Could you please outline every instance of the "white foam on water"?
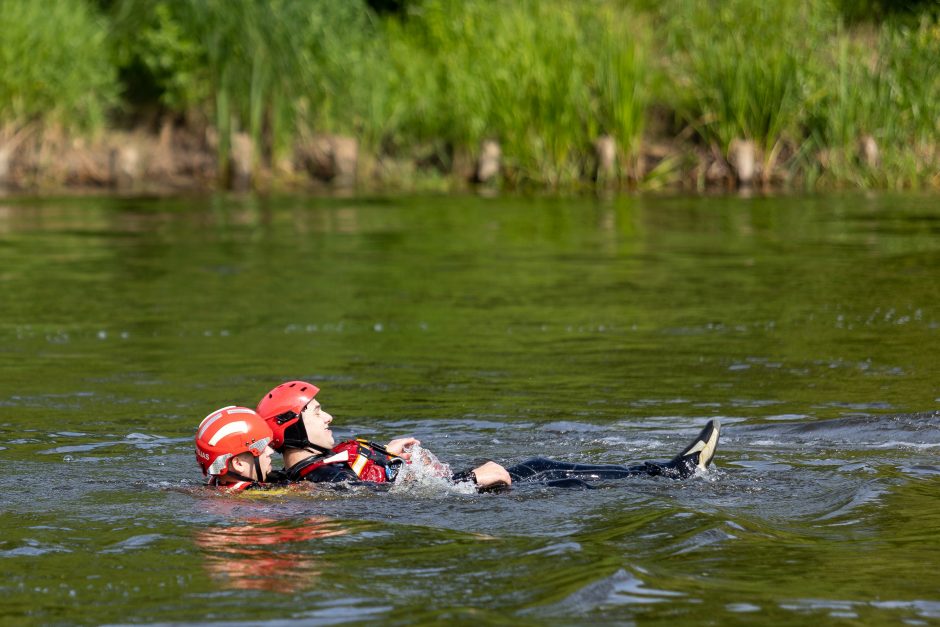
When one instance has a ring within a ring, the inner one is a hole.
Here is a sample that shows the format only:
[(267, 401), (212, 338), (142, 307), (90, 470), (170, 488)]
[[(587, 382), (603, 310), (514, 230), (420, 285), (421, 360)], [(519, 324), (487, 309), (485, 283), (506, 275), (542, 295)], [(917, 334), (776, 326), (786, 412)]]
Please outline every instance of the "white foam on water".
[(442, 496), (455, 493), (470, 494), (476, 494), (476, 487), (470, 482), (455, 483), (451, 478), (453, 474), (448, 464), (442, 462), (431, 452), (418, 445), (411, 448), (411, 461), (402, 466), (390, 491), (394, 493), (405, 493), (409, 495)]
[(910, 442), (894, 440), (871, 445), (871, 448), (876, 449), (906, 449), (925, 450), (937, 448), (940, 448), (940, 443)]
[(919, 615), (928, 618), (940, 618), (940, 602), (929, 600), (913, 600), (909, 601), (873, 601), (869, 604), (877, 609), (899, 610), (907, 610), (915, 612)]

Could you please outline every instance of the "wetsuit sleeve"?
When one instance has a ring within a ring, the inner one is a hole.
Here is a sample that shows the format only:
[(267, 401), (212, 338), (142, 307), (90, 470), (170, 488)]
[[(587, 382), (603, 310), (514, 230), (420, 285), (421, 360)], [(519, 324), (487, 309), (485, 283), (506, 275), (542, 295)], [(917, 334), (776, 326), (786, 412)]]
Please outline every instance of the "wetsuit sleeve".
[(304, 480), (319, 483), (360, 482), (359, 478), (355, 474), (349, 467), (344, 464), (328, 464), (315, 469), (303, 477)]
[(452, 480), (456, 483), (460, 483), (469, 481), (477, 485), (476, 477), (472, 469), (468, 469), (459, 472), (453, 473)]

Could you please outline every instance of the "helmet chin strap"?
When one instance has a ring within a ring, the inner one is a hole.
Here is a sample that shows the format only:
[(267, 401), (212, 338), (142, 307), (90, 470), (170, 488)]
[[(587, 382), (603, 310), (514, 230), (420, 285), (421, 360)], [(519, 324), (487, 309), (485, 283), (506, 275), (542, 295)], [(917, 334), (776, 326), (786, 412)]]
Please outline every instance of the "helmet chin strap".
[(252, 456), (254, 464), (255, 474), (257, 478), (252, 478), (241, 474), (230, 467), (227, 470), (224, 476), (251, 483), (263, 483), (267, 477), (262, 470), (259, 456)]
[(257, 479), (258, 482), (262, 482), (266, 479), (266, 475), (262, 470), (260, 462), (260, 456), (253, 456), (254, 463)]
[(285, 429), (284, 434), (284, 447), (302, 449), (318, 455), (327, 454), (331, 452), (330, 448), (325, 447), (315, 444), (310, 441), (302, 419), (299, 419), (297, 422)]

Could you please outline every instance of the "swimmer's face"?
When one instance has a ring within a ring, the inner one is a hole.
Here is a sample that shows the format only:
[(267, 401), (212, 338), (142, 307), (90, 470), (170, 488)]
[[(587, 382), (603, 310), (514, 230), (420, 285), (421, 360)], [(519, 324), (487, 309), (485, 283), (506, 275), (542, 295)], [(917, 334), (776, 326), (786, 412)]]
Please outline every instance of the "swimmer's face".
[(275, 452), (269, 445), (262, 452), (258, 459), (259, 464), (262, 472), (262, 476), (258, 477), (252, 453), (242, 453), (232, 458), (229, 463), (232, 470), (241, 475), (258, 481), (263, 482), (272, 470), (273, 466), (273, 462), (272, 458)]
[(301, 415), (307, 434), (309, 441), (324, 448), (331, 449), (335, 444), (332, 432), (329, 427), (333, 417), (322, 409), (319, 402), (313, 398), (304, 408)]

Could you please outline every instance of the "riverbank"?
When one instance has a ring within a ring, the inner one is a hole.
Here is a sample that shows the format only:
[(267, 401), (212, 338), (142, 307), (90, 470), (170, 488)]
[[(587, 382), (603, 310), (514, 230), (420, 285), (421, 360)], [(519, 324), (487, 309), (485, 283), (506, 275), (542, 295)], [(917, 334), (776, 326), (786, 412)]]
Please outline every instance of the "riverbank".
[[(433, 190), (458, 191), (476, 188), (545, 189), (547, 184), (519, 179), (504, 159), (500, 145), (492, 139), (484, 143), (478, 156), (455, 154), (448, 169), (435, 159), (364, 152), (356, 137), (328, 135), (315, 136), (295, 146), (293, 153), (274, 164), (252, 163), (252, 139), (241, 133), (233, 138), (234, 149), (223, 172), (210, 128), (203, 135), (169, 123), (157, 133), (141, 127), (132, 131), (102, 130), (91, 137), (47, 134), (28, 136), (3, 156), (0, 189), (9, 193), (78, 190), (106, 190), (147, 193), (220, 189), (272, 191), (281, 190)], [(757, 148), (750, 142), (740, 142), (726, 155), (712, 149), (661, 139), (643, 142), (627, 172), (617, 162), (615, 140), (602, 135), (586, 155), (582, 176), (550, 186), (569, 190), (586, 189), (665, 189), (706, 190), (748, 188), (776, 189), (796, 185), (783, 169), (763, 172)], [(858, 159), (868, 158), (861, 147)]]
[[(881, 1), (818, 0), (768, 5), (754, 0), (728, 0), (717, 8), (690, 0), (643, 3), (516, 2), (506, 6), (483, 1), (229, 3), (223, 9), (195, 0), (172, 2), (62, 0), (52, 11), (20, 0), (6, 0), (0, 21), (4, 36), (0, 49), (0, 188), (16, 191), (90, 187), (140, 191), (217, 188), (250, 189), (344, 188), (459, 189), (475, 185), (514, 189), (798, 188), (940, 188), (940, 80), (933, 65), (940, 56), (940, 26), (928, 2), (918, 11), (892, 14)], [(857, 21), (860, 6), (883, 8), (878, 21)]]

